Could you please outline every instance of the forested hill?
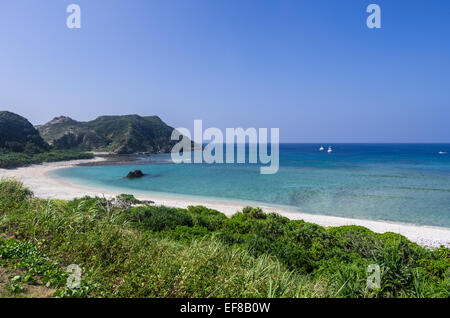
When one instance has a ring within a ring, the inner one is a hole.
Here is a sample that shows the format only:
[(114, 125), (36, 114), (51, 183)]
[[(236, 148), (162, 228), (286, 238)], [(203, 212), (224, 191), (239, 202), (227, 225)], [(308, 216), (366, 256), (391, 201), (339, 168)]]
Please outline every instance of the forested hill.
[(23, 152), (29, 154), (34, 154), (44, 152), (49, 150), (49, 146), (41, 137), (39, 133), (27, 119), (14, 113), (7, 111), (0, 111), (0, 152)]
[(36, 127), (43, 138), (57, 149), (70, 149), (85, 150), (106, 151), (121, 154), (128, 154), (140, 152), (159, 153), (165, 153), (170, 151), (176, 141), (171, 141), (171, 136), (173, 128), (164, 123), (159, 117), (155, 116), (142, 117), (138, 115), (126, 115), (124, 116), (101, 116), (94, 120), (86, 122), (80, 122), (64, 116), (57, 117), (44, 125)]
[(87, 153), (69, 150), (58, 150), (46, 143), (39, 133), (27, 119), (14, 113), (7, 111), (0, 111), (0, 168), (13, 168), (29, 164), (35, 164), (44, 162), (61, 161), (76, 159), (86, 159), (93, 158), (92, 153)]

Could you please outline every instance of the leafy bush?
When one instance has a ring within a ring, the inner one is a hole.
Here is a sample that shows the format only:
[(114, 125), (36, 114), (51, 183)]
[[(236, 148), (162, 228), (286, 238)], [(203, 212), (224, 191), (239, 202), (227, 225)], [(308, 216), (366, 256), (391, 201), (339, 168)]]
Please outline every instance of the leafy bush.
[(21, 274), (10, 277), (9, 282), (9, 291), (13, 293), (19, 293), (24, 291), (23, 283), (31, 283), (35, 284), (38, 280), (47, 287), (59, 288), (55, 295), (61, 297), (66, 295), (75, 296), (84, 296), (89, 290), (89, 285), (86, 280), (83, 280), (79, 289), (75, 291), (69, 290), (66, 286), (66, 282), (69, 274), (55, 262), (53, 262), (40, 251), (39, 246), (43, 243), (34, 244), (27, 242), (22, 242), (12, 239), (6, 239), (0, 236), (0, 266), (9, 266), (21, 270)]
[(0, 179), (0, 216), (8, 211), (13, 210), (25, 203), (26, 203), (27, 199), (31, 198), (33, 194), (30, 190), (24, 187), (23, 184), (16, 180), (12, 179)]
[(143, 203), (140, 200), (136, 199), (133, 195), (129, 194), (121, 194), (119, 195), (115, 198), (119, 201), (125, 202), (131, 204), (138, 204)]
[(179, 226), (193, 226), (192, 218), (185, 212), (180, 209), (164, 207), (164, 206), (157, 207), (151, 206), (146, 207), (136, 207), (127, 212), (126, 219), (130, 222), (146, 230), (157, 231), (163, 231), (172, 230)]

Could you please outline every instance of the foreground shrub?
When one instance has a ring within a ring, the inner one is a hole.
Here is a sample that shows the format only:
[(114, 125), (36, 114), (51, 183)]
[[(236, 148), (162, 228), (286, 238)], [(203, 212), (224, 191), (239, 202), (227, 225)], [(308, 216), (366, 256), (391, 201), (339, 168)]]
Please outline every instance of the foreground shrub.
[[(116, 204), (133, 198), (127, 194), (113, 200), (86, 197), (70, 201), (36, 199), (17, 181), (3, 179), (0, 183), (0, 206), (2, 210), (0, 221), (0, 232), (6, 233), (26, 242), (40, 242), (39, 249), (62, 268), (76, 263), (84, 269), (83, 276), (89, 289), (88, 296), (122, 297), (418, 297), (449, 297), (449, 249), (443, 247), (433, 250), (421, 247), (394, 233), (378, 234), (362, 227), (350, 226), (327, 228), (301, 221), (293, 221), (273, 213), (265, 214), (259, 209), (249, 208), (228, 218), (220, 212), (202, 207), (179, 209), (160, 206), (137, 206)], [(367, 289), (367, 266), (377, 264), (381, 270), (381, 286), (376, 289)], [(72, 296), (64, 292), (60, 295)]]
[(32, 197), (32, 192), (28, 189), (24, 187), (22, 183), (13, 179), (0, 179), (0, 216), (5, 213), (9, 211), (13, 211), (19, 207)]

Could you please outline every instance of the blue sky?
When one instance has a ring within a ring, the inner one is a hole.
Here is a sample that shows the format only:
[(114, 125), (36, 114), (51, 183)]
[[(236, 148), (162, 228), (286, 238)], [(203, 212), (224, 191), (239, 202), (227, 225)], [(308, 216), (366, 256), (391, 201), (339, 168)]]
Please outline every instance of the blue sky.
[[(279, 127), (282, 142), (450, 142), (450, 0), (409, 1), (397, 0), (177, 0), (107, 0), (2, 0), (0, 4), (0, 109), (8, 109), (26, 117), (35, 124), (41, 124), (58, 115), (66, 115), (78, 120), (90, 120), (100, 115), (126, 114), (157, 115), (174, 127), (193, 127), (193, 119), (202, 119), (205, 127)], [(66, 7), (71, 3), (79, 4), (82, 11), (82, 29), (72, 31), (66, 27)], [(366, 6), (371, 3), (379, 4), (382, 11), (382, 30), (366, 28)]]

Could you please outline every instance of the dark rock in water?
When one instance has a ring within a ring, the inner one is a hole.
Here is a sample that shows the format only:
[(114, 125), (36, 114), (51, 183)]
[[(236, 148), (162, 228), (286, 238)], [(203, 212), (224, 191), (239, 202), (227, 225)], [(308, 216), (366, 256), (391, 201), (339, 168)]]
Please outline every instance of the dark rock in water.
[(140, 170), (134, 170), (136, 171), (132, 171), (127, 174), (126, 178), (130, 179), (139, 178), (144, 176), (143, 172)]

